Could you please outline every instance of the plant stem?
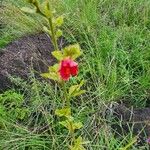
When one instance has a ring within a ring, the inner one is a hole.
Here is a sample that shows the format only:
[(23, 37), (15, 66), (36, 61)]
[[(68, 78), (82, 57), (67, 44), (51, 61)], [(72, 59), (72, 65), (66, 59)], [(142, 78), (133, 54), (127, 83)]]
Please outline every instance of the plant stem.
[(50, 6), (49, 2), (48, 4), (49, 10), (51, 15), (52, 16), (48, 17), (40, 10), (38, 1), (36, 0), (37, 1), (33, 2), (33, 4), (37, 9), (37, 13), (41, 14), (41, 15), (47, 19), (48, 19), (49, 24), (51, 32), (52, 35), (50, 35), (52, 40), (53, 46), (54, 44), (54, 49), (57, 50), (59, 50), (58, 46), (57, 39), (55, 31), (55, 28), (52, 21), (53, 16)]
[(65, 100), (65, 104), (69, 109), (70, 107), (70, 98), (69, 98), (66, 86), (65, 82), (63, 88), (64, 90), (64, 94)]
[(51, 34), (51, 36), (54, 47), (55, 50), (59, 50), (57, 40), (55, 33), (55, 31), (52, 20), (52, 16), (49, 18), (48, 19), (49, 23), (52, 36)]
[[(71, 147), (75, 141), (75, 134), (73, 128), (72, 129), (72, 130), (70, 134), (71, 136)], [(71, 128), (73, 126), (71, 121), (70, 124)]]

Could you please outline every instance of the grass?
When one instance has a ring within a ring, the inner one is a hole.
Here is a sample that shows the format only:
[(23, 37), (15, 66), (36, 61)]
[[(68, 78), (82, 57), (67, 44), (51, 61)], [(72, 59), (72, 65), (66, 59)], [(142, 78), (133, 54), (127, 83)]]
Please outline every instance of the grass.
[[(147, 11), (149, 11), (148, 7), (149, 2), (145, 0), (142, 4), (138, 1), (126, 1), (126, 3), (115, 1), (117, 7), (113, 8), (113, 2), (104, 1), (106, 2), (98, 1), (89, 1), (89, 3), (81, 5), (82, 11), (76, 15), (73, 21), (75, 28), (77, 31), (73, 33), (81, 44), (84, 47), (85, 57), (87, 61), (85, 65), (90, 67), (83, 70), (90, 70), (90, 77), (93, 81), (95, 87), (94, 91), (97, 90), (96, 95), (100, 95), (100, 100), (107, 101), (119, 99), (122, 97), (129, 99), (130, 96), (130, 100), (133, 104), (141, 106), (139, 102), (143, 101), (143, 105), (145, 104), (144, 99), (147, 99), (148, 93), (146, 95), (146, 90), (148, 86), (149, 79), (145, 78), (149, 73), (149, 66), (147, 57), (149, 53), (149, 30), (147, 26), (147, 23), (143, 24), (142, 18), (148, 18), (147, 13), (139, 14), (139, 16), (133, 16), (129, 9), (129, 5), (132, 9), (132, 11), (136, 11), (145, 6)], [(80, 6), (73, 6), (72, 10), (76, 12), (73, 8), (76, 8), (80, 9)], [(124, 8), (125, 10), (121, 13), (118, 8)], [(103, 16), (99, 15), (98, 11), (99, 12), (103, 12)], [(132, 18), (137, 18), (141, 18), (138, 21)], [(139, 94), (135, 93), (137, 91), (142, 91)], [(90, 12), (92, 12), (95, 14), (90, 15)], [(111, 9), (114, 10), (112, 15)], [(80, 19), (84, 22), (79, 22)], [(144, 75), (144, 82), (142, 80)], [(118, 15), (123, 17), (117, 17)], [(99, 83), (96, 86), (95, 83)], [(137, 103), (134, 103), (136, 99)], [(91, 19), (89, 16), (92, 16)], [(84, 7), (82, 6), (87, 5)], [(115, 18), (116, 20), (112, 19)]]
[[(80, 72), (79, 78), (83, 78), (87, 80), (86, 85), (87, 93), (72, 103), (76, 112), (77, 118), (83, 121), (85, 125), (81, 132), (85, 139), (89, 140), (90, 144), (87, 145), (87, 149), (92, 150), (101, 150), (105, 149), (112, 150), (124, 150), (128, 149), (135, 150), (144, 150), (150, 148), (146, 144), (142, 147), (138, 147), (136, 144), (134, 135), (132, 135), (132, 128), (130, 135), (120, 135), (119, 138), (116, 138), (109, 125), (101, 114), (107, 108), (103, 106), (122, 100), (126, 102), (129, 106), (133, 105), (135, 107), (146, 107), (147, 103), (150, 98), (149, 90), (150, 90), (150, 0), (86, 0), (82, 1), (78, 0), (66, 0), (62, 1), (56, 1), (57, 5), (53, 2), (59, 15), (60, 14), (64, 13), (66, 19), (63, 27), (64, 31), (65, 37), (70, 43), (78, 42), (83, 49), (84, 55), (81, 61)], [(29, 80), (30, 84), (27, 82), (22, 80), (18, 83), (18, 79), (15, 80), (23, 89), (14, 91), (22, 94), (25, 101), (30, 102), (29, 104), (23, 102), (23, 105), (29, 109), (30, 114), (21, 121), (20, 120), (16, 122), (17, 118), (11, 115), (6, 117), (1, 117), (0, 122), (3, 123), (3, 128), (0, 128), (0, 149), (16, 149), (20, 150), (29, 149), (33, 150), (36, 149), (43, 150), (52, 149), (56, 150), (63, 149), (67, 149), (65, 143), (68, 137), (67, 133), (62, 135), (63, 130), (58, 124), (53, 115), (56, 108), (62, 104), (56, 88), (49, 84), (37, 81), (33, 75)], [(24, 6), (25, 2), (17, 0), (7, 0), (3, 3), (7, 6), (1, 10), (2, 22), (4, 27), (0, 33), (0, 47), (3, 47), (11, 41), (24, 35), (37, 32), (41, 32), (41, 26), (46, 23), (38, 17), (23, 14), (18, 8), (20, 6)], [(52, 125), (40, 132), (40, 129), (45, 127), (48, 124)]]

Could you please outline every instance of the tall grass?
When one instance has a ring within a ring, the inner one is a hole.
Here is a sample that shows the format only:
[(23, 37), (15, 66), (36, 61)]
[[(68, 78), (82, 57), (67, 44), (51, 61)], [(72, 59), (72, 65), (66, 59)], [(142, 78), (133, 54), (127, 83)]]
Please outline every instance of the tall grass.
[(149, 61), (150, 47), (149, 41), (150, 37), (149, 27), (150, 13), (150, 2), (147, 0), (140, 1), (128, 0), (114, 0), (112, 1), (108, 0), (104, 1), (100, 0), (92, 1), (94, 0), (80, 1), (75, 1), (65, 0), (64, 3), (64, 12), (67, 8), (68, 12), (68, 16), (66, 31), (68, 31), (67, 37), (71, 37), (71, 41), (79, 41), (83, 47), (85, 58), (86, 64), (82, 67), (86, 78), (91, 79), (90, 82), (93, 82), (93, 90), (95, 94), (100, 96), (99, 99), (104, 102), (121, 99), (126, 99), (130, 104), (130, 102), (136, 106), (145, 106), (146, 100), (149, 99), (149, 83), (150, 79), (149, 74), (150, 65)]
[(40, 20), (39, 22), (39, 18), (33, 15), (34, 16), (27, 15), (22, 12), (19, 7), (24, 7), (22, 6), (27, 4), (26, 3), (22, 1), (9, 1), (5, 0), (7, 1), (3, 1), (2, 5), (0, 9), (1, 21), (2, 26), (0, 39), (0, 47), (3, 47), (13, 40), (15, 40), (22, 36), (24, 36), (28, 34), (31, 34), (37, 32), (41, 32), (42, 30), (42, 24), (46, 22), (43, 20), (44, 21)]
[[(131, 105), (131, 104), (136, 107), (145, 107), (147, 102), (150, 98), (149, 92), (150, 88), (150, 0), (83, 0), (59, 0), (52, 3), (59, 14), (64, 14), (65, 18), (65, 23), (64, 27), (65, 38), (71, 43), (79, 42), (81, 44), (84, 54), (83, 58), (81, 60), (80, 72), (79, 77), (87, 80), (86, 85), (87, 93), (73, 102), (73, 106), (79, 106), (74, 111), (78, 112), (76, 117), (85, 122), (85, 126), (81, 132), (85, 138), (92, 142), (86, 148), (90, 150), (114, 150), (127, 149), (129, 144), (129, 149), (139, 149), (141, 150), (148, 149), (148, 145), (139, 148), (134, 141), (135, 137), (132, 134), (132, 128), (130, 135), (122, 135), (118, 138), (115, 137), (110, 125), (105, 123), (111, 121), (106, 119), (102, 115), (106, 108), (105, 105), (115, 101), (116, 102), (122, 100)], [(29, 106), (31, 113), (30, 117), (22, 123), (18, 122), (12, 122), (12, 119), (2, 118), (1, 120), (6, 123), (6, 126), (0, 130), (0, 149), (16, 149), (20, 150), (29, 149), (46, 149), (52, 149), (56, 150), (63, 149), (67, 149), (67, 145), (65, 145), (65, 141), (62, 141), (62, 128), (57, 124), (53, 115), (55, 109), (60, 105), (60, 98), (57, 93), (57, 89), (46, 83), (41, 83), (32, 77), (29, 81), (33, 84), (24, 83), (21, 90), (23, 93), (25, 101), (31, 102)], [(41, 32), (41, 26), (46, 23), (40, 18), (30, 15), (23, 14), (18, 7), (26, 4), (22, 1), (16, 0), (8, 0), (4, 2), (5, 7), (1, 11), (2, 20), (5, 27), (1, 30), (0, 47), (21, 36), (37, 32)], [(49, 128), (41, 130), (43, 128), (49, 124)]]

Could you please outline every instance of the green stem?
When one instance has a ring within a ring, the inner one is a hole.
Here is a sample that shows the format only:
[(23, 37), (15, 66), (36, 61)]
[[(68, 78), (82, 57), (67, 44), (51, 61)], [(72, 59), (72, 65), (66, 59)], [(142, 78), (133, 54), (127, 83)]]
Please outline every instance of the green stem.
[(37, 13), (41, 14), (42, 16), (48, 19), (49, 24), (51, 32), (52, 35), (49, 36), (51, 36), (54, 47), (55, 50), (59, 50), (58, 46), (57, 39), (55, 31), (55, 28), (52, 21), (53, 16), (52, 13), (50, 6), (50, 4), (48, 4), (49, 10), (51, 15), (52, 16), (48, 17), (40, 10), (38, 1), (36, 0), (37, 1), (33, 2), (33, 4), (37, 9)]
[[(68, 94), (65, 82), (63, 82), (62, 85), (64, 93), (64, 104), (63, 105), (64, 107), (67, 106), (67, 108), (71, 108), (70, 101), (70, 96), (69, 98)], [(69, 120), (69, 122), (71, 129), (70, 133), (71, 139), (71, 144), (72, 146), (75, 140), (75, 135), (73, 127), (73, 121), (71, 120)]]
[(39, 7), (39, 4), (37, 0), (34, 2), (31, 3), (36, 7), (37, 11), (37, 13), (38, 13), (44, 17), (46, 17), (44, 13), (42, 13)]
[(69, 98), (66, 86), (65, 82), (64, 85), (64, 91), (65, 103), (66, 101), (65, 105), (69, 108), (70, 108), (70, 98)]
[(52, 16), (49, 18), (48, 19), (49, 23), (52, 36), (51, 34), (52, 41), (55, 49), (55, 50), (59, 50), (57, 40), (55, 33), (55, 31), (52, 20)]
[(71, 138), (71, 147), (75, 141), (75, 135), (74, 131), (73, 126), (72, 124), (74, 123), (70, 122), (71, 130), (71, 134), (70, 132)]

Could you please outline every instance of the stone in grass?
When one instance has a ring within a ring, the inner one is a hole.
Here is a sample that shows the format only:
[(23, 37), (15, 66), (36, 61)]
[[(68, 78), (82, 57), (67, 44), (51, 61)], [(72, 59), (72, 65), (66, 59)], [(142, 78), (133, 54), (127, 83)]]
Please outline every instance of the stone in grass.
[[(11, 86), (11, 83), (9, 79), (9, 76), (13, 76), (20, 77), (24, 79), (27, 79), (31, 72), (31, 70), (34, 70), (39, 75), (41, 74), (39, 73), (47, 72), (48, 70), (48, 66), (53, 65), (55, 61), (56, 60), (52, 57), (51, 53), (54, 49), (51, 41), (48, 35), (47, 35), (43, 33), (39, 34), (26, 36), (7, 45), (4, 49), (0, 49), (0, 91), (4, 90)], [(59, 43), (60, 49), (64, 45), (66, 45), (62, 37), (59, 41)]]

